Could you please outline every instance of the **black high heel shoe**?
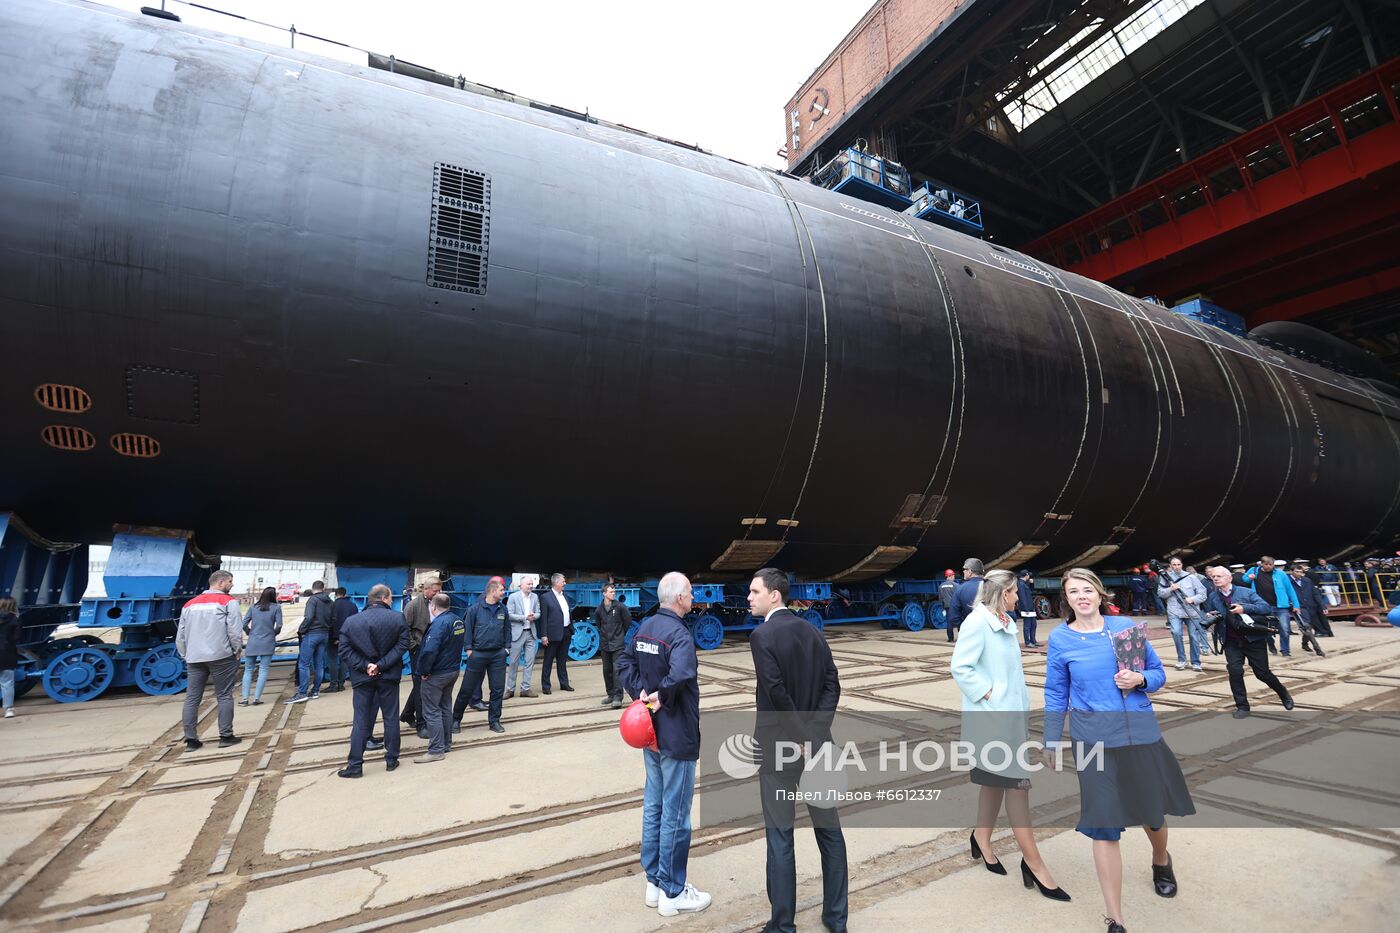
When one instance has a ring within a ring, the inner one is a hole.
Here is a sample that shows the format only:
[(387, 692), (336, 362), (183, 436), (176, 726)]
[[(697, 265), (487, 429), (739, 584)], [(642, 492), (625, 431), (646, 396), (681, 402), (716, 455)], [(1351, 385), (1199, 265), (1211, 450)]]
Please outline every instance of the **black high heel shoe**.
[(1174, 874), (1171, 858), (1168, 854), (1168, 863), (1164, 866), (1153, 865), (1152, 870), (1153, 882), (1155, 893), (1162, 897), (1167, 898), (1175, 897), (1178, 890), (1177, 880)]
[(1070, 895), (1059, 887), (1048, 888), (1040, 882), (1029, 868), (1024, 859), (1021, 860), (1021, 874), (1023, 882), (1025, 888), (1029, 889), (1033, 886), (1038, 889), (1041, 895), (1049, 899), (1067, 902), (1071, 900)]
[(1005, 867), (999, 861), (993, 862), (986, 861), (983, 857), (981, 849), (976, 840), (974, 831), (969, 837), (971, 852), (971, 856), (975, 859), (981, 860), (985, 868), (990, 872), (1005, 876), (1007, 873)]

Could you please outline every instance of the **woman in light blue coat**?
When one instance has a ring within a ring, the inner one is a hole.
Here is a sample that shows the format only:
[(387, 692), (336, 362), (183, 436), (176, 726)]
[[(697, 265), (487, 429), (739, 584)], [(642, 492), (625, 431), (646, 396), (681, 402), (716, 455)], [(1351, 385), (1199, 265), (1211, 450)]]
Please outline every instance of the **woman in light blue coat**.
[(282, 627), (282, 616), (280, 607), (276, 601), (276, 589), (268, 586), (262, 592), (257, 603), (250, 608), (244, 619), (243, 629), (248, 636), (243, 657), (245, 667), (239, 706), (249, 706), (254, 664), (258, 669), (258, 677), (251, 701), (253, 705), (260, 705), (272, 658), (276, 648), (276, 637)]
[(1025, 888), (1036, 887), (1047, 898), (1068, 902), (1071, 897), (1059, 888), (1038, 850), (1031, 821), (1029, 800), (1030, 766), (1039, 762), (1031, 757), (1028, 736), (1029, 693), (1026, 687), (1014, 614), (1018, 596), (1016, 578), (1010, 571), (996, 570), (987, 573), (978, 591), (974, 608), (963, 624), (951, 661), (952, 675), (963, 696), (962, 740), (973, 745), (977, 764), (971, 771), (971, 781), (980, 786), (977, 824), (970, 837), (971, 854), (991, 872), (1005, 875), (1005, 869), (998, 860), (990, 859), (992, 831), (1003, 803), (1022, 857), (1021, 874)]

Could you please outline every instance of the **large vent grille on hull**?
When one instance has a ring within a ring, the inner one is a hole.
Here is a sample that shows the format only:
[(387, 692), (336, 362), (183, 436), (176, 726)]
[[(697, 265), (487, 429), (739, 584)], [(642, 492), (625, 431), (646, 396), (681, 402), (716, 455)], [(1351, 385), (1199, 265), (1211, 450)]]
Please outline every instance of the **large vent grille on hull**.
[(429, 286), (483, 295), (486, 287), (489, 232), (490, 180), (484, 173), (442, 163), (435, 163), (434, 170), (427, 280)]

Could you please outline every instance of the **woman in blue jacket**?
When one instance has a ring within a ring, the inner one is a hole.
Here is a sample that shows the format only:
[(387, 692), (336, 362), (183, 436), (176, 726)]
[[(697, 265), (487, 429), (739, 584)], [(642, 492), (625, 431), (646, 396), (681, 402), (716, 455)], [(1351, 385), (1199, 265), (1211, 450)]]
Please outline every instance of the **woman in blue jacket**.
[(1196, 812), (1176, 758), (1162, 738), (1148, 694), (1163, 687), (1166, 677), (1161, 661), (1148, 642), (1144, 670), (1119, 670), (1112, 635), (1133, 628), (1131, 619), (1105, 619), (1100, 610), (1110, 599), (1097, 575), (1085, 568), (1067, 570), (1062, 579), (1062, 595), (1070, 611), (1067, 623), (1054, 630), (1048, 640), (1044, 722), (1047, 747), (1061, 739), (1066, 712), (1070, 719), (1070, 738), (1075, 744), (1082, 807), (1077, 830), (1092, 838), (1096, 871), (1105, 902), (1109, 933), (1126, 933), (1121, 906), (1122, 866), (1119, 842), (1124, 826), (1143, 825), (1152, 845), (1153, 885), (1158, 896), (1174, 897), (1178, 889), (1168, 849), (1166, 815), (1183, 816)]

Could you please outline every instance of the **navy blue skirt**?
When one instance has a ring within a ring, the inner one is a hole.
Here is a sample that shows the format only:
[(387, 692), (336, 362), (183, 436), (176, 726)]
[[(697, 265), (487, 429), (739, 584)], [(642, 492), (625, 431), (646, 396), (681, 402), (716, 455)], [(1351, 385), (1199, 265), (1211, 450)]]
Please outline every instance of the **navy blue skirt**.
[(1104, 749), (1101, 770), (1093, 760), (1077, 762), (1081, 799), (1081, 814), (1076, 830), (1095, 839), (1118, 840), (1124, 827), (1143, 826), (1155, 829), (1164, 825), (1167, 816), (1187, 816), (1195, 813), (1195, 807), (1177, 759), (1163, 739), (1153, 743)]

